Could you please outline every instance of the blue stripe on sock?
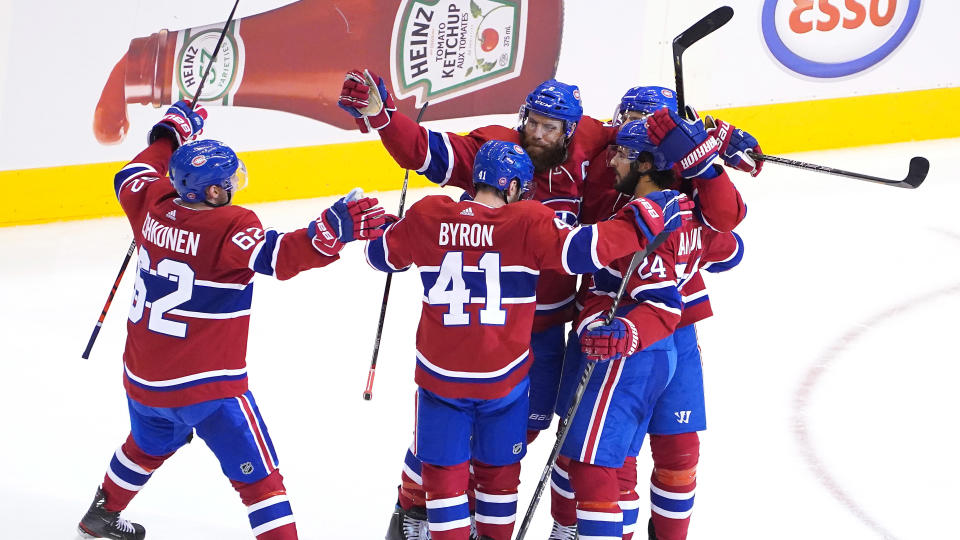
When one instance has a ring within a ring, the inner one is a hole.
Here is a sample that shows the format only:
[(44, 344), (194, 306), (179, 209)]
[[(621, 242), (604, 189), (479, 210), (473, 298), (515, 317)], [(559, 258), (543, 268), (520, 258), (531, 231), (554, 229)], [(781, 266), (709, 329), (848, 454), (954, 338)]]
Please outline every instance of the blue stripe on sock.
[(283, 501), (255, 511), (249, 514), (249, 519), (252, 529), (274, 520), (285, 516), (292, 515), (292, 509), (288, 501)]
[(661, 509), (672, 512), (686, 512), (691, 510), (694, 504), (694, 498), (692, 495), (689, 499), (677, 500), (664, 497), (651, 492), (651, 503)]
[(128, 483), (137, 486), (142, 486), (149, 480), (150, 475), (144, 475), (133, 471), (121, 463), (114, 454), (109, 466), (116, 476)]

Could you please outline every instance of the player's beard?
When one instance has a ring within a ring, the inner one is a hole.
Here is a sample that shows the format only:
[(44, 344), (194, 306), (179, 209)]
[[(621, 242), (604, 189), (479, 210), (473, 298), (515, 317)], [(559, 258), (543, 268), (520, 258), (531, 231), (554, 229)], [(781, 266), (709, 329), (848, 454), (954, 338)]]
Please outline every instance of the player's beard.
[(633, 197), (635, 193), (637, 185), (642, 175), (643, 174), (631, 167), (628, 173), (622, 177), (615, 171), (617, 177), (614, 185), (614, 189), (619, 192), (627, 195)]
[(562, 164), (567, 158), (567, 149), (565, 144), (561, 141), (552, 145), (548, 145), (541, 143), (529, 143), (525, 135), (521, 130), (520, 135), (520, 141), (521, 145), (528, 154), (534, 166), (534, 169), (536, 173), (548, 171)]

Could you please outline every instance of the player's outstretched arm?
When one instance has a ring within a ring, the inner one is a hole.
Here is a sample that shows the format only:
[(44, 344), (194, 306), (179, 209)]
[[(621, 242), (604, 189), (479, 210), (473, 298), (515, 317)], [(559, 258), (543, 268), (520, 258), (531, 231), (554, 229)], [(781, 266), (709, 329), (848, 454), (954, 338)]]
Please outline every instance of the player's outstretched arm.
[(597, 224), (571, 227), (557, 218), (552, 221), (554, 227), (541, 226), (537, 232), (541, 236), (531, 244), (542, 250), (541, 259), (544, 268), (558, 269), (570, 274), (587, 274), (596, 272), (618, 259), (642, 250), (664, 229), (666, 223), (670, 223), (671, 231), (680, 220), (674, 218), (680, 208), (675, 204), (669, 204), (665, 209), (649, 199), (640, 197), (632, 201), (611, 219)]
[(472, 185), (472, 164), (477, 151), (486, 139), (478, 140), (474, 137), (445, 132), (436, 132), (427, 129), (397, 110), (382, 78), (368, 70), (353, 70), (346, 74), (338, 105), (354, 117), (360, 130), (365, 133), (372, 129), (377, 131), (385, 148), (400, 167), (415, 171), (435, 183), (442, 185), (450, 184), (467, 190)]
[(263, 230), (256, 216), (250, 211), (246, 221), (240, 221), (225, 257), (236, 254), (236, 263), (262, 274), (274, 276), (281, 280), (286, 280), (305, 270), (322, 267), (339, 259), (339, 252), (345, 244), (357, 239), (372, 239), (380, 236), (385, 214), (377, 199), (364, 197), (360, 189), (356, 188), (336, 202), (308, 224), (306, 228), (284, 233), (273, 230)]

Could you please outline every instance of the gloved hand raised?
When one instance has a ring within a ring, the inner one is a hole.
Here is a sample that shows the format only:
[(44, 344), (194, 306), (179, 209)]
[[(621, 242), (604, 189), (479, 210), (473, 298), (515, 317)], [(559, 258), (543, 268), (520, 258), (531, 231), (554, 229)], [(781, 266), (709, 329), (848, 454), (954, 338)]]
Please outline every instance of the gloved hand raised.
[(639, 337), (636, 327), (630, 320), (620, 317), (615, 317), (609, 325), (605, 325), (602, 317), (588, 324), (580, 338), (581, 348), (587, 359), (596, 362), (602, 362), (629, 357), (639, 349)]
[(761, 172), (763, 165), (763, 160), (755, 160), (747, 154), (748, 150), (758, 153), (762, 153), (757, 139), (747, 132), (737, 128), (725, 121), (707, 116), (705, 123), (708, 133), (719, 141), (719, 154), (726, 165), (748, 173), (755, 177)]
[(185, 143), (195, 139), (202, 131), (207, 114), (207, 110), (198, 104), (195, 109), (186, 101), (182, 100), (171, 105), (158, 123), (154, 125), (148, 136), (148, 144), (151, 144), (161, 137), (169, 137), (175, 144), (175, 149)]
[(338, 106), (346, 111), (354, 117), (361, 132), (366, 133), (371, 129), (378, 130), (382, 129), (390, 123), (390, 116), (396, 109), (393, 99), (387, 90), (384, 80), (375, 73), (365, 69), (364, 71), (352, 70), (346, 74), (340, 97), (338, 101)]
[(345, 243), (358, 239), (371, 240), (383, 235), (382, 227), (386, 222), (386, 214), (376, 198), (364, 197), (361, 188), (354, 188), (350, 193), (337, 201), (308, 226), (307, 233), (312, 240), (314, 247), (322, 254), (331, 256), (340, 251)]
[(705, 174), (711, 177), (716, 175), (711, 166), (712, 161), (718, 156), (719, 144), (715, 138), (707, 134), (702, 119), (690, 120), (682, 119), (674, 111), (665, 108), (656, 110), (647, 120), (648, 133), (651, 141), (659, 147), (668, 161), (675, 163), (683, 177), (690, 178)]

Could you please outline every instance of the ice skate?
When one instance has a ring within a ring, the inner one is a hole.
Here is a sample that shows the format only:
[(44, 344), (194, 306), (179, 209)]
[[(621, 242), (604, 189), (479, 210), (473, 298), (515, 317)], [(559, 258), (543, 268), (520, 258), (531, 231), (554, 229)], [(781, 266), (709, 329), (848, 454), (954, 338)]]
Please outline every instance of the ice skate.
[(430, 536), (428, 528), (426, 509), (422, 507), (412, 507), (408, 510), (404, 510), (401, 506), (397, 505), (391, 519), (388, 531), (385, 540), (430, 540)]
[(145, 528), (139, 524), (130, 522), (120, 517), (120, 512), (112, 512), (105, 509), (106, 497), (102, 489), (98, 488), (94, 499), (89, 509), (82, 519), (78, 526), (78, 531), (82, 538), (107, 538), (121, 540), (141, 540), (145, 538)]

